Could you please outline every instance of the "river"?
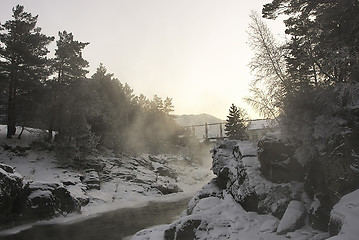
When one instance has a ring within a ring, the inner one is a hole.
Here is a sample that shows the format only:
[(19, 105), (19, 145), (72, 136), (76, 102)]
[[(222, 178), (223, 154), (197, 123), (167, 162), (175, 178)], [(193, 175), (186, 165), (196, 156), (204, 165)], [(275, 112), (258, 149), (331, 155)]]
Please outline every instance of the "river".
[(0, 236), (0, 240), (50, 240), (102, 240), (100, 239), (113, 240), (130, 239), (133, 234), (141, 230), (152, 226), (170, 223), (171, 222), (178, 218), (181, 213), (186, 207), (190, 199), (186, 198), (171, 202), (149, 202), (148, 205), (134, 208), (124, 208), (104, 213), (79, 221), (75, 221), (64, 224), (51, 224), (35, 225), (30, 228), (13, 235), (4, 236)]

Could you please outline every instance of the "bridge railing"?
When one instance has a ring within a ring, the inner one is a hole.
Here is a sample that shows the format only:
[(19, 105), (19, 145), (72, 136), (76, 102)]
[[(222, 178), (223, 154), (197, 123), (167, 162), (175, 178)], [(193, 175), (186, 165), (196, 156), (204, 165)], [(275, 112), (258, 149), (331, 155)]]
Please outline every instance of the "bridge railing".
[[(227, 138), (223, 132), (223, 126), (226, 122), (224, 120), (223, 122), (211, 123), (197, 124), (188, 126), (184, 126), (185, 128), (190, 130), (192, 136), (196, 136), (195, 133), (195, 128), (202, 127), (204, 127), (204, 134), (203, 138), (206, 140), (210, 140), (214, 139), (216, 140), (223, 139)], [(219, 135), (216, 137), (209, 136), (209, 131), (208, 133), (209, 126), (216, 126), (218, 125), (219, 127)], [(265, 120), (271, 120), (269, 119), (252, 119), (248, 120), (244, 120), (244, 122), (248, 122), (247, 123)]]

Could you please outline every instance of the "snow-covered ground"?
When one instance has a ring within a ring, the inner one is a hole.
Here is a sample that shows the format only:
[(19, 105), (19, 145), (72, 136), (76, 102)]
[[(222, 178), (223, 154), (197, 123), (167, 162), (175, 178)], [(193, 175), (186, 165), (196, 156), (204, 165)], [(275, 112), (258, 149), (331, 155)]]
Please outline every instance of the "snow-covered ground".
[[(91, 176), (91, 174), (81, 171), (65, 167), (58, 162), (54, 155), (54, 151), (42, 149), (30, 149), (23, 152), (11, 151), (4, 150), (4, 148), (0, 147), (0, 163), (9, 165), (14, 167), (16, 172), (23, 176), (25, 181), (34, 182), (57, 183), (64, 186), (75, 197), (81, 201), (89, 202), (81, 208), (81, 214), (71, 214), (51, 220), (57, 222), (71, 221), (88, 217), (95, 214), (120, 208), (139, 206), (151, 201), (172, 201), (175, 199), (187, 198), (191, 196), (214, 176), (209, 169), (199, 166), (194, 163), (187, 157), (179, 155), (155, 155), (143, 154), (136, 156), (123, 155), (121, 156), (115, 156), (109, 153), (98, 159), (104, 166), (104, 171), (98, 175)], [(6, 139), (6, 126), (0, 126), (0, 146), (12, 146), (14, 148), (17, 146), (28, 147), (30, 143), (39, 138), (42, 132), (38, 130), (28, 129), (24, 131), (21, 140), (16, 139), (15, 135), (13, 139)], [(84, 182), (84, 178), (101, 178), (100, 189), (89, 189)], [(175, 193), (165, 195), (160, 192), (164, 185), (169, 190), (179, 187), (182, 191)], [(18, 231), (29, 226), (29, 225), (6, 230), (4, 232)], [(208, 161), (211, 161), (209, 154)], [(164, 173), (160, 174), (162, 170)]]

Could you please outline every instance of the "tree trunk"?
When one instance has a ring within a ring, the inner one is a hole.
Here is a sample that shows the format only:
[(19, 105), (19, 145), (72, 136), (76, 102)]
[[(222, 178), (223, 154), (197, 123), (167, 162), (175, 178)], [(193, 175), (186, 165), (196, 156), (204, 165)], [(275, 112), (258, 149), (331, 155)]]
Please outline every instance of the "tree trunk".
[(15, 73), (13, 70), (10, 77), (9, 86), (8, 106), (7, 113), (7, 138), (10, 139), (11, 139), (13, 135), (15, 135), (16, 130), (15, 119), (15, 96), (16, 92), (15, 87)]

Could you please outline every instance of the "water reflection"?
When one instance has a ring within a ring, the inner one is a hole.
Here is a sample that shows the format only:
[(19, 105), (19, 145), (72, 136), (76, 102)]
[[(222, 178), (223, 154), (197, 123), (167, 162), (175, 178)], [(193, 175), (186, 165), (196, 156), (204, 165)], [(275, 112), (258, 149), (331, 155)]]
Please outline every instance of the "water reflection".
[(41, 240), (69, 240), (97, 240), (101, 239), (112, 240), (130, 239), (130, 236), (140, 230), (151, 226), (169, 223), (178, 218), (181, 213), (186, 207), (190, 199), (182, 199), (175, 202), (151, 202), (145, 206), (137, 208), (127, 208), (105, 213), (79, 222), (74, 222), (70, 224), (60, 224), (38, 225), (14, 235), (4, 236), (0, 237), (0, 239), (17, 240), (28, 239)]

